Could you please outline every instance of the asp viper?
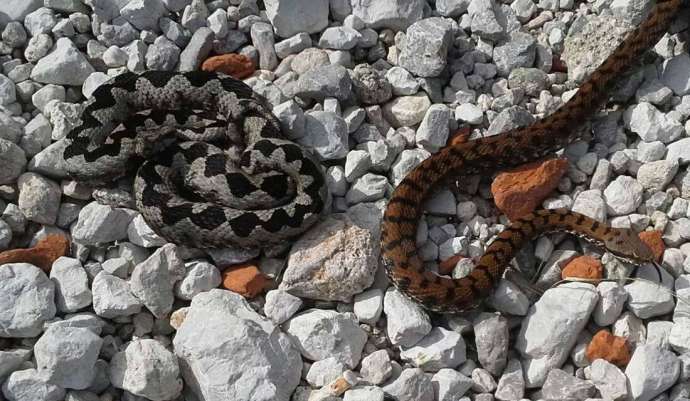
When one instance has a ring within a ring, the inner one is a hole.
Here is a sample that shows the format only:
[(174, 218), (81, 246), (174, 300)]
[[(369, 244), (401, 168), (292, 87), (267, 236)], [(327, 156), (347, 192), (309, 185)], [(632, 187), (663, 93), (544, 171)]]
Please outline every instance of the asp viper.
[(418, 222), (421, 216), (423, 202), (440, 183), (459, 175), (483, 174), (489, 176), (495, 172), (542, 158), (580, 138), (577, 127), (597, 109), (605, 103), (616, 79), (646, 50), (655, 44), (666, 31), (682, 5), (682, 0), (659, 0), (648, 16), (584, 82), (574, 96), (554, 113), (530, 126), (445, 147), (419, 164), (404, 177), (392, 193), (383, 217), (381, 243), (383, 263), (389, 278), (399, 290), (428, 309), (439, 312), (459, 312), (473, 307), (489, 295), (502, 276), (510, 261), (523, 244), (546, 232), (559, 231), (573, 232), (601, 245), (618, 257), (635, 263), (652, 262), (655, 256), (632, 230), (613, 228), (580, 214), (564, 210), (538, 210), (515, 221), (492, 242), (469, 275), (459, 279), (451, 279), (426, 270), (416, 248), (416, 237)]

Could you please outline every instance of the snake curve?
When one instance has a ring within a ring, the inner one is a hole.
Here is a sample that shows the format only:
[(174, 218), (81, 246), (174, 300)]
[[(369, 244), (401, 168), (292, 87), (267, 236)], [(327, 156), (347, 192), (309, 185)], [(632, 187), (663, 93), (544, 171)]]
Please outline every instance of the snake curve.
[(136, 171), (133, 188), (137, 208), (150, 227), (168, 241), (198, 248), (228, 247), (267, 248), (281, 245), (298, 236), (317, 221), (327, 205), (328, 191), (321, 166), (315, 158), (296, 144), (283, 138), (278, 120), (267, 108), (264, 101), (248, 85), (226, 75), (201, 71), (179, 73), (149, 70), (141, 74), (126, 72), (98, 87), (82, 112), (79, 124), (68, 133), (63, 154), (68, 174), (77, 181), (100, 183), (124, 176), (132, 170)]
[(682, 4), (682, 0), (659, 0), (644, 22), (631, 31), (611, 55), (584, 81), (575, 95), (555, 112), (530, 126), (445, 147), (420, 163), (407, 174), (393, 191), (384, 214), (381, 233), (381, 247), (382, 261), (388, 276), (397, 289), (429, 310), (446, 313), (461, 312), (476, 306), (483, 299), (487, 297), (501, 278), (511, 260), (524, 243), (545, 232), (562, 231), (575, 233), (605, 248), (620, 258), (637, 263), (654, 261), (654, 254), (632, 230), (613, 228), (580, 214), (566, 210), (538, 210), (515, 221), (495, 238), (469, 274), (461, 279), (453, 279), (425, 270), (416, 248), (417, 225), (422, 213), (422, 204), (436, 186), (448, 178), (460, 175), (482, 174), (487, 177), (498, 171), (543, 158), (581, 137), (576, 127), (607, 101), (607, 96), (617, 78), (641, 54), (656, 43), (666, 31)]

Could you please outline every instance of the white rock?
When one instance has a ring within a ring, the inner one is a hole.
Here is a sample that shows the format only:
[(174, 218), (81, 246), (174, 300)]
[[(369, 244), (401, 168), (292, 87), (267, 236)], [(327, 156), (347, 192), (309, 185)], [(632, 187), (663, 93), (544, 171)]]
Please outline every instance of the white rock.
[(94, 374), (94, 367), (103, 343), (102, 339), (90, 330), (84, 328), (72, 327), (50, 326), (33, 347), (38, 371), (43, 374), (50, 383), (58, 385), (62, 387), (81, 390), (89, 387), (93, 380)]
[(466, 348), (465, 343), (461, 335), (454, 331), (450, 331), (439, 327), (435, 327), (423, 338), (412, 347), (403, 349), (400, 355), (403, 360), (408, 360), (415, 366), (427, 371), (434, 372), (444, 368), (455, 368), (466, 360)]
[(281, 324), (286, 321), (296, 313), (300, 309), (303, 304), (301, 299), (283, 290), (271, 290), (265, 295), (266, 300), (264, 306), (264, 314), (276, 324)]
[(432, 376), (431, 380), (435, 395), (437, 401), (453, 401), (458, 400), (472, 387), (473, 383), (471, 379), (453, 369), (444, 368), (440, 370)]
[(177, 357), (156, 340), (150, 339), (138, 339), (128, 343), (124, 350), (117, 353), (112, 357), (110, 364), (110, 380), (114, 387), (126, 390), (135, 395), (155, 401), (162, 401), (174, 399), (180, 394), (183, 384), (179, 376), (180, 372)]
[(62, 312), (75, 312), (91, 304), (92, 300), (92, 294), (90, 289), (87, 275), (80, 262), (76, 259), (65, 257), (64, 256), (57, 259), (53, 264), (50, 273), (51, 280), (55, 283), (57, 308)]
[(567, 359), (570, 350), (577, 340), (578, 334), (586, 324), (599, 298), (598, 294), (591, 284), (573, 282), (549, 289), (542, 296), (530, 309), (528, 314), (523, 321), (520, 332), (517, 338), (515, 347), (522, 356), (527, 387), (541, 385), (544, 381), (549, 370), (561, 365)]
[(628, 379), (628, 384), (630, 391), (629, 396), (636, 401), (649, 401), (669, 388), (675, 383), (680, 373), (680, 364), (677, 356), (670, 351), (660, 349), (653, 345), (640, 345), (635, 350), (626, 368), (625, 373)]
[(394, 400), (403, 401), (434, 401), (434, 390), (430, 379), (420, 368), (409, 368), (403, 370), (399, 376), (392, 382), (383, 387), (384, 392), (392, 396)]
[(389, 288), (386, 292), (384, 299), (384, 311), (387, 317), (387, 334), (392, 344), (410, 347), (414, 345), (430, 332), (432, 328), (429, 317), (420, 305), (406, 297), (395, 289)]
[(361, 364), (360, 373), (361, 379), (365, 382), (376, 385), (381, 384), (390, 377), (393, 372), (393, 367), (391, 363), (390, 357), (385, 349), (381, 349), (373, 352), (362, 359)]
[(602, 282), (596, 286), (600, 296), (598, 302), (593, 312), (593, 316), (594, 320), (598, 325), (603, 327), (612, 324), (618, 317), (622, 311), (628, 296), (628, 295), (624, 287), (617, 283), (613, 282)]
[(588, 377), (594, 384), (604, 399), (615, 401), (621, 401), (626, 399), (628, 395), (627, 383), (627, 379), (625, 375), (618, 367), (603, 359), (596, 359), (588, 369)]
[(325, 359), (329, 357), (334, 357), (344, 363), (351, 369), (359, 363), (364, 345), (367, 339), (366, 333), (360, 328), (352, 315), (340, 313), (329, 310), (312, 309), (301, 313), (292, 318), (284, 324), (284, 330), (299, 348), (304, 357), (315, 361)]
[(63, 401), (65, 396), (65, 390), (61, 387), (47, 382), (44, 376), (35, 369), (27, 369), (13, 372), (6, 381), (2, 384), (2, 392), (8, 401)]
[(132, 293), (128, 282), (120, 278), (101, 271), (93, 280), (92, 287), (94, 311), (100, 316), (106, 318), (112, 318), (120, 316), (126, 316), (138, 313), (141, 309), (142, 303)]
[(94, 69), (83, 54), (81, 53), (70, 39), (66, 38), (59, 38), (53, 51), (44, 57), (40, 59), (31, 72), (31, 78), (38, 82), (65, 85), (81, 86), (90, 74), (94, 72)]
[(604, 199), (606, 202), (608, 214), (616, 216), (629, 214), (635, 211), (642, 202), (643, 189), (642, 185), (633, 178), (628, 176), (620, 176), (610, 183), (604, 191)]
[(241, 296), (228, 291), (214, 289), (195, 296), (183, 322), (179, 328), (173, 342), (175, 353), (180, 360), (180, 367), (188, 387), (201, 399), (208, 401), (288, 401), (300, 380), (302, 362), (298, 351), (289, 338), (267, 319), (257, 314)]
[(0, 266), (0, 305), (4, 305), (0, 312), (0, 337), (37, 337), (41, 332), (45, 321), (55, 317), (56, 309), (54, 302), (54, 283), (38, 268), (28, 263), (8, 263)]
[(360, 322), (375, 325), (381, 315), (383, 308), (383, 290), (374, 288), (363, 292), (354, 296), (354, 300), (353, 311)]
[(174, 290), (176, 296), (181, 299), (190, 300), (198, 293), (208, 291), (219, 286), (222, 281), (221, 274), (217, 267), (203, 260), (196, 260), (185, 263), (185, 273), (181, 280), (175, 283)]
[(158, 249), (145, 261), (135, 266), (130, 279), (130, 287), (132, 292), (151, 312), (156, 318), (163, 318), (171, 311), (174, 300), (173, 288), (175, 283), (184, 277), (185, 269), (184, 263), (178, 253), (178, 249), (176, 245), (169, 243)]

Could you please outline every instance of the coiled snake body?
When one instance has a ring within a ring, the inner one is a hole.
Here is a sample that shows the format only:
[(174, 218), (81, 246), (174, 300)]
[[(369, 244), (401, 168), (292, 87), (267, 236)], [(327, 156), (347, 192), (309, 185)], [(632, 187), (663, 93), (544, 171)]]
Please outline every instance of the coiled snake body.
[(124, 73), (98, 88), (83, 111), (80, 124), (69, 133), (63, 155), (69, 175), (80, 181), (99, 182), (114, 179), (136, 169), (134, 191), (137, 208), (153, 230), (171, 242), (202, 248), (231, 246), (264, 248), (282, 244), (298, 235), (317, 221), (325, 206), (328, 194), (320, 164), (308, 153), (294, 143), (282, 138), (279, 122), (265, 107), (262, 101), (246, 84), (225, 75), (199, 71), (184, 73), (150, 71), (142, 74)]
[(442, 312), (458, 312), (471, 308), (488, 295), (501, 278), (510, 261), (523, 244), (542, 233), (550, 231), (569, 231), (584, 235), (603, 246), (617, 256), (637, 263), (654, 260), (653, 252), (630, 230), (614, 229), (582, 215), (564, 210), (539, 210), (514, 222), (492, 242), (469, 275), (460, 279), (450, 279), (425, 270), (416, 248), (417, 224), (422, 212), (422, 204), (437, 184), (455, 175), (476, 174), (489, 175), (499, 170), (515, 166), (538, 159), (552, 153), (579, 138), (577, 127), (592, 113), (605, 102), (614, 81), (635, 59), (659, 40), (681, 6), (681, 0), (660, 0), (645, 21), (632, 31), (620, 45), (580, 87), (575, 96), (553, 114), (530, 126), (500, 134), (446, 147), (422, 162), (406, 175), (393, 192), (383, 218), (381, 243), (383, 263), (389, 277), (398, 289), (430, 310)]

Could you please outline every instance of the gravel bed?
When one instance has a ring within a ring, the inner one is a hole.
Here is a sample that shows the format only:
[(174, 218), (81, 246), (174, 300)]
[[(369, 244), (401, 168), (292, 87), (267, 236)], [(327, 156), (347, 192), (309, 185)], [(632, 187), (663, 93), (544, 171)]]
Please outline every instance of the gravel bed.
[[(690, 54), (690, 11), (687, 6), (669, 31), (611, 94), (611, 104), (582, 126), (594, 139), (575, 143), (560, 153), (568, 159), (567, 171), (542, 207), (566, 207), (618, 227), (660, 232), (665, 248), (661, 281), (648, 269), (639, 269), (636, 282), (567, 283), (555, 286), (565, 262), (581, 254), (591, 255), (608, 279), (626, 277), (633, 268), (575, 238), (564, 235), (543, 236), (522, 251), (513, 263), (528, 275), (541, 270), (538, 283), (549, 290), (537, 296), (505, 278), (484, 307), (463, 315), (431, 315), (392, 287), (379, 264), (379, 226), (388, 195), (411, 168), (443, 147), (460, 131), (472, 137), (496, 134), (548, 115), (570, 98), (581, 82), (655, 3), (651, 0), (603, 0), (581, 3), (570, 0), (380, 0), (2, 0), (0, 8), (0, 252), (30, 247), (49, 234), (69, 234), (73, 249), (44, 269), (39, 262), (0, 264), (0, 401), (230, 400), (239, 401), (396, 401), (587, 400), (690, 400)], [(206, 253), (168, 243), (153, 233), (133, 206), (130, 179), (94, 189), (68, 179), (61, 161), (64, 138), (77, 120), (84, 100), (102, 83), (125, 70), (197, 70), (208, 57), (231, 53), (252, 61), (258, 70), (244, 80), (268, 100), (289, 138), (314, 152), (323, 163), (332, 199), (330, 212), (281, 256), (259, 254), (259, 250), (221, 249)], [(466, 256), (450, 267), (453, 277), (462, 277), (508, 219), (493, 206), (490, 177), (465, 177), (455, 186), (442, 187), (428, 202), (417, 236), (419, 252), (429, 269), (438, 271), (454, 255)]]

